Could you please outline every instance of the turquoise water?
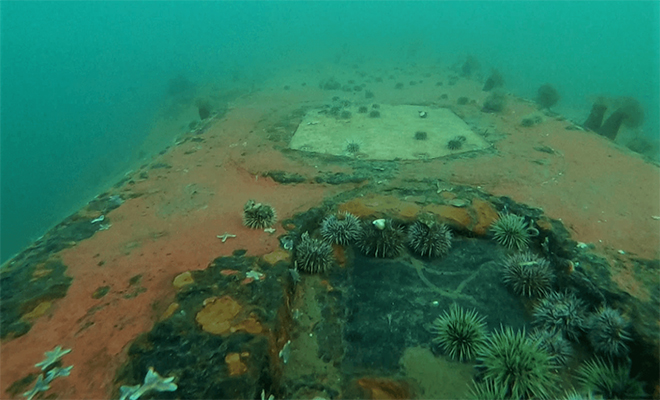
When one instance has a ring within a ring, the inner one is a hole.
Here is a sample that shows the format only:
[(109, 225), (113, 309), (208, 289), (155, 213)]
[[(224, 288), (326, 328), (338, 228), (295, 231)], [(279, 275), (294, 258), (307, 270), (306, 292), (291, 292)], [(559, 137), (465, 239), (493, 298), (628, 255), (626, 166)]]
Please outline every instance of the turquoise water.
[(471, 54), (486, 68), (497, 67), (507, 79), (507, 90), (532, 99), (541, 83), (552, 83), (563, 97), (554, 110), (578, 121), (585, 119), (595, 95), (630, 96), (640, 100), (645, 110), (644, 134), (655, 140), (659, 133), (659, 2), (647, 2), (197, 2), (1, 2), (1, 16), (1, 236), (0, 261), (6, 260), (111, 184), (145, 157), (162, 149), (142, 146), (167, 96), (169, 80), (181, 75), (196, 85), (230, 82), (237, 87), (255, 88), (277, 68), (281, 70), (319, 63), (360, 64), (377, 60), (384, 68), (421, 63), (451, 64)]

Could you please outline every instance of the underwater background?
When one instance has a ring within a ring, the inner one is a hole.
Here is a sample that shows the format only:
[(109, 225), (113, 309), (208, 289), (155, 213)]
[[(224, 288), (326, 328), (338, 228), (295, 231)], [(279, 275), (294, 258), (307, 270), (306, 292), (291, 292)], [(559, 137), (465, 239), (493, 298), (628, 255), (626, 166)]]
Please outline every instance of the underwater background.
[[(163, 2), (54, 2), (1, 2), (1, 50), (1, 230), (0, 263), (7, 260), (63, 218), (172, 143), (175, 137), (188, 129), (172, 108), (172, 97), (187, 99), (187, 91), (202, 89), (256, 91), (260, 82), (272, 75), (315, 64), (379, 63), (384, 68), (422, 63), (452, 64), (470, 55), (479, 60), (484, 71), (495, 68), (506, 78), (508, 90), (519, 96), (532, 98), (540, 84), (551, 83), (563, 97), (553, 110), (582, 123), (598, 95), (634, 97), (642, 104), (645, 114), (644, 124), (636, 133), (657, 144), (659, 132), (659, 2)], [(657, 161), (657, 145), (644, 151)]]

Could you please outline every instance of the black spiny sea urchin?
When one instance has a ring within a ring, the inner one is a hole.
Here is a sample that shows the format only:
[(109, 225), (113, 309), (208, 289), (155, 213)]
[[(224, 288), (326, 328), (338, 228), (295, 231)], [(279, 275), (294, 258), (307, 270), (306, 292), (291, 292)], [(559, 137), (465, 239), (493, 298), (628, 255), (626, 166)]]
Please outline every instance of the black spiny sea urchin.
[(244, 206), (243, 220), (244, 226), (254, 229), (260, 229), (270, 227), (275, 223), (277, 217), (274, 208), (267, 204), (263, 203), (257, 203), (253, 200), (248, 200)]
[(352, 140), (347, 140), (345, 146), (345, 152), (351, 155), (355, 155), (360, 152), (361, 147), (360, 143), (358, 141)]
[(324, 272), (332, 265), (333, 259), (333, 250), (330, 244), (322, 240), (310, 238), (309, 233), (305, 232), (301, 237), (300, 241), (295, 248), (295, 262), (296, 268), (309, 273), (320, 273)]
[(490, 228), (493, 234), (494, 239), (500, 244), (510, 249), (516, 249), (521, 251), (527, 248), (530, 242), (530, 237), (538, 235), (538, 231), (534, 228), (530, 227), (523, 217), (512, 214), (504, 214), (500, 213), (499, 219), (492, 224)]
[(466, 140), (465, 136), (459, 135), (448, 141), (447, 146), (448, 150), (457, 150), (461, 149), (463, 144)]
[(585, 329), (584, 307), (584, 303), (572, 293), (551, 292), (548, 296), (542, 299), (535, 308), (533, 315), (534, 319), (533, 323), (540, 328), (548, 331), (562, 334), (570, 340), (577, 341), (581, 331)]
[(411, 249), (416, 253), (422, 256), (434, 257), (438, 257), (447, 253), (451, 246), (452, 235), (449, 229), (445, 224), (439, 223), (433, 215), (423, 215), (414, 223), (408, 228), (408, 243)]
[(342, 245), (346, 245), (357, 240), (360, 235), (361, 229), (361, 225), (359, 219), (353, 214), (347, 212), (343, 212), (336, 215), (330, 215), (324, 219), (321, 225), (321, 234), (326, 241)]
[(405, 232), (403, 227), (394, 224), (392, 220), (388, 219), (379, 219), (372, 222), (368, 222), (364, 223), (358, 240), (358, 244), (361, 250), (367, 255), (375, 257), (393, 258), (399, 255), (404, 248), (405, 238)]
[(543, 399), (551, 397), (558, 378), (553, 372), (556, 367), (550, 354), (539, 346), (538, 342), (527, 337), (524, 331), (514, 332), (510, 327), (506, 327), (492, 333), (476, 359), (482, 362), (483, 379), (492, 381), (496, 387), (505, 387), (508, 393), (504, 398), (538, 398)]
[(503, 281), (513, 289), (517, 294), (524, 295), (528, 297), (542, 297), (546, 295), (551, 291), (554, 278), (554, 274), (551, 269), (547, 260), (537, 256), (530, 252), (524, 252), (515, 254), (508, 257), (503, 264)]
[(628, 333), (628, 323), (618, 311), (609, 307), (604, 307), (590, 317), (588, 323), (589, 329), (588, 338), (594, 349), (599, 353), (609, 357), (617, 358), (626, 356), (628, 353), (628, 347), (626, 343), (632, 339)]
[(437, 335), (433, 342), (441, 345), (446, 353), (453, 359), (458, 360), (469, 360), (473, 358), (484, 344), (486, 339), (486, 326), (484, 322), (484, 317), (478, 315), (476, 311), (472, 310), (466, 311), (454, 303), (450, 308), (449, 312), (445, 311), (444, 314), (433, 322), (433, 331)]
[(423, 131), (416, 131), (414, 136), (415, 140), (421, 140), (419, 141), (426, 140), (427, 140), (428, 136), (427, 132)]

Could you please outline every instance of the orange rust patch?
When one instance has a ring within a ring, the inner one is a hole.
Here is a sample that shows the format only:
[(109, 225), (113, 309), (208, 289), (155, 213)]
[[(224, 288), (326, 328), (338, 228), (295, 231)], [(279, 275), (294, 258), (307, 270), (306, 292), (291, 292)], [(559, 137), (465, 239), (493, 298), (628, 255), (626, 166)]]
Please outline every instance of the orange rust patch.
[(168, 319), (179, 307), (179, 304), (177, 303), (171, 303), (161, 317), (160, 320), (161, 321)]
[(289, 221), (285, 221), (287, 222), (283, 222), (282, 225), (283, 228), (288, 231), (294, 230), (296, 227), (296, 226), (293, 222)]
[(220, 298), (209, 298), (204, 301), (204, 308), (197, 313), (196, 317), (196, 321), (201, 325), (203, 330), (213, 334), (224, 334), (230, 331), (232, 320), (237, 316), (241, 309), (241, 305), (229, 296), (224, 296)]
[(337, 244), (333, 245), (333, 251), (335, 259), (337, 263), (338, 264), (343, 267), (346, 263), (346, 258), (345, 251), (343, 247)]
[(444, 205), (430, 205), (424, 208), (424, 211), (431, 212), (437, 215), (451, 225), (465, 229), (469, 231), (472, 224), (472, 219), (467, 208), (462, 208)]
[(236, 325), (230, 328), (230, 332), (244, 331), (248, 333), (254, 334), (258, 334), (262, 332), (263, 328), (261, 324), (257, 320), (255, 315), (251, 314), (250, 316)]
[(551, 231), (553, 228), (551, 222), (546, 216), (543, 216), (537, 220), (536, 224), (541, 230), (546, 231)]
[(254, 278), (250, 277), (247, 277), (241, 281), (241, 285), (246, 285), (251, 283), (254, 282)]
[(224, 276), (230, 276), (235, 275), (240, 273), (240, 271), (236, 270), (229, 270), (225, 269), (220, 271), (220, 274)]
[(369, 399), (407, 399), (412, 397), (407, 387), (404, 387), (401, 383), (385, 379), (361, 378), (363, 379), (358, 380), (358, 384), (369, 393)]
[(238, 353), (228, 353), (225, 358), (225, 361), (228, 367), (230, 376), (236, 376), (244, 374), (247, 370), (247, 366), (241, 360), (241, 355)]
[(618, 263), (613, 263), (612, 270), (611, 280), (616, 283), (619, 288), (634, 297), (643, 302), (648, 302), (651, 297), (647, 287), (636, 277), (632, 266)]
[(447, 200), (451, 200), (457, 198), (457, 196), (455, 193), (451, 192), (445, 190), (440, 193), (440, 195), (443, 199)]
[(283, 249), (279, 248), (275, 251), (270, 253), (263, 256), (264, 261), (268, 262), (269, 264), (273, 265), (280, 261), (284, 261), (289, 259), (290, 256), (288, 252)]
[(476, 215), (477, 221), (476, 225), (472, 229), (473, 232), (478, 235), (485, 235), (488, 229), (492, 223), (498, 219), (498, 215), (496, 211), (489, 202), (483, 200), (478, 198), (472, 199), (472, 204), (471, 209), (474, 213)]
[(363, 197), (357, 198), (340, 205), (338, 208), (340, 212), (349, 212), (359, 217), (365, 217), (377, 214), (391, 214), (398, 215), (402, 206), (401, 200), (392, 196), (374, 195), (368, 195)]
[(339, 212), (349, 212), (359, 217), (376, 216), (388, 216), (396, 218), (401, 218), (407, 220), (414, 220), (421, 209), (417, 204), (410, 202), (403, 201), (393, 196), (379, 195), (369, 195), (359, 198), (353, 199), (338, 206)]
[(320, 281), (321, 285), (325, 286), (328, 292), (333, 291), (334, 291), (334, 287), (331, 285), (329, 281), (324, 279), (325, 280)]
[(375, 210), (371, 207), (364, 204), (364, 198), (360, 199), (354, 199), (340, 205), (337, 209), (341, 212), (348, 212), (358, 217), (364, 217), (369, 216), (373, 214)]
[(44, 301), (40, 303), (31, 311), (23, 315), (23, 319), (34, 319), (39, 317), (43, 315), (50, 309), (52, 305), (52, 301)]
[(254, 334), (262, 333), (264, 329), (254, 314), (250, 314), (246, 319), (237, 318), (242, 309), (241, 305), (229, 296), (224, 296), (220, 298), (215, 297), (209, 298), (204, 301), (204, 308), (197, 313), (196, 320), (202, 327), (202, 329), (210, 333), (220, 335), (242, 331)]
[(410, 221), (415, 219), (421, 208), (417, 205), (412, 203), (402, 203), (399, 214), (402, 219)]
[(191, 275), (190, 271), (187, 271), (182, 273), (175, 277), (173, 281), (173, 286), (178, 289), (179, 289), (184, 286), (187, 285), (194, 283), (194, 280)]

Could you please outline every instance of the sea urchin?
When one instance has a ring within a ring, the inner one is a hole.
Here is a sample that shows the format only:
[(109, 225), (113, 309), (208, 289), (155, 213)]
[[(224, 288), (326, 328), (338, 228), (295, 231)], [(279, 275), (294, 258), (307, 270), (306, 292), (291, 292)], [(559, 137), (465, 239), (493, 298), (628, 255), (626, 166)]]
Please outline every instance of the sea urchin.
[(462, 148), (463, 144), (466, 140), (466, 137), (462, 135), (459, 135), (448, 141), (447, 146), (448, 150), (458, 150)]
[(587, 362), (577, 370), (578, 379), (583, 383), (585, 389), (603, 398), (610, 399), (636, 399), (645, 398), (645, 394), (642, 383), (636, 379), (630, 376), (630, 367), (625, 365), (615, 366), (606, 362), (598, 357)]
[(333, 259), (333, 250), (330, 244), (322, 240), (310, 238), (309, 233), (306, 232), (302, 234), (299, 244), (295, 248), (295, 262), (296, 268), (309, 273), (319, 273), (324, 272), (332, 265)]
[(513, 289), (517, 294), (524, 295), (528, 297), (542, 297), (546, 295), (551, 291), (554, 275), (547, 260), (537, 256), (530, 252), (524, 252), (515, 254), (508, 257), (503, 264), (503, 281)]
[(444, 314), (433, 322), (433, 330), (437, 335), (433, 342), (441, 345), (445, 351), (452, 359), (459, 360), (468, 360), (473, 358), (484, 343), (486, 339), (486, 326), (484, 322), (484, 317), (478, 315), (476, 311), (472, 310), (466, 311), (454, 303), (450, 308), (449, 312), (445, 311)]
[(514, 332), (510, 327), (506, 327), (492, 333), (479, 353), (477, 358), (482, 364), (484, 379), (492, 381), (496, 387), (506, 387), (509, 395), (503, 398), (549, 398), (557, 381), (557, 377), (553, 372), (556, 367), (550, 354), (540, 346), (538, 340), (533, 340), (527, 337), (524, 331)]
[(530, 242), (530, 237), (538, 235), (538, 231), (534, 228), (530, 227), (523, 217), (512, 214), (504, 214), (500, 213), (499, 219), (492, 224), (490, 228), (493, 234), (494, 239), (500, 244), (510, 249), (516, 249), (521, 251), (527, 248)]
[(273, 207), (264, 203), (257, 203), (253, 200), (248, 200), (244, 206), (243, 220), (244, 226), (254, 229), (260, 229), (270, 227), (276, 222), (276, 213)]
[(419, 220), (412, 224), (408, 230), (408, 243), (411, 249), (416, 253), (422, 256), (434, 257), (438, 257), (447, 253), (451, 246), (452, 235), (447, 225), (438, 222), (433, 215), (424, 215), (419, 218)]
[(366, 254), (374, 257), (393, 258), (399, 255), (404, 248), (405, 238), (405, 233), (403, 227), (395, 225), (391, 219), (379, 219), (374, 221), (364, 223), (358, 240), (358, 244), (361, 250)]
[(604, 307), (590, 317), (588, 322), (589, 330), (589, 340), (595, 350), (603, 355), (616, 358), (628, 355), (628, 348), (626, 342), (632, 340), (628, 333), (628, 323), (619, 312), (618, 310), (608, 307)]
[(534, 319), (533, 323), (540, 328), (551, 332), (562, 333), (568, 340), (577, 341), (581, 331), (585, 329), (584, 307), (584, 303), (572, 293), (564, 292), (551, 292), (548, 296), (540, 300), (534, 310), (533, 315)]
[(361, 146), (359, 142), (354, 140), (347, 140), (345, 146), (345, 152), (351, 155), (355, 155), (360, 152)]
[(346, 245), (357, 240), (361, 231), (361, 225), (359, 219), (353, 214), (347, 212), (343, 212), (336, 215), (330, 215), (324, 219), (321, 225), (321, 234), (328, 242), (342, 245)]
[(547, 351), (553, 358), (557, 365), (567, 365), (573, 354), (573, 348), (570, 342), (560, 333), (543, 330), (537, 330), (530, 336), (531, 340), (538, 341), (540, 347)]

